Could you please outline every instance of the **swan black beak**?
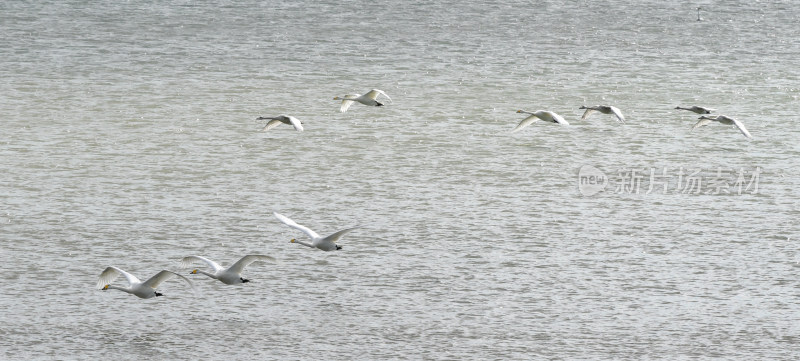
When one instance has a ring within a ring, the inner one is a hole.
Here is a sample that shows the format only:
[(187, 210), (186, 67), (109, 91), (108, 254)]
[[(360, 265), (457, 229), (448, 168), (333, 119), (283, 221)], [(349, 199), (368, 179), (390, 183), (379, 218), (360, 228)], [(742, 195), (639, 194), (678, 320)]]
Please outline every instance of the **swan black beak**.
[(243, 282), (241, 283), (247, 283), (251, 281), (248, 279), (241, 278), (239, 279)]
[(342, 246), (336, 245), (336, 250), (341, 250), (342, 248)]
[(155, 295), (156, 297), (163, 296), (163, 294), (158, 292), (155, 292)]

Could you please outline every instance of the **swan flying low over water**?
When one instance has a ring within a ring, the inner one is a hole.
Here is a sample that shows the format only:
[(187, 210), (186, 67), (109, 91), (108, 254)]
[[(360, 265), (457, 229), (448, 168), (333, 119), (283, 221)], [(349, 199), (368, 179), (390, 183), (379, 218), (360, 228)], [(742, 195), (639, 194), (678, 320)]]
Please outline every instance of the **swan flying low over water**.
[(372, 89), (372, 90), (363, 95), (355, 94), (348, 94), (342, 97), (334, 97), (333, 100), (342, 100), (340, 108), (340, 112), (345, 113), (354, 102), (358, 102), (365, 105), (370, 106), (383, 106), (383, 103), (377, 102), (377, 98), (380, 94), (384, 96), (391, 101), (392, 101), (390, 97), (384, 92), (380, 90), (376, 89)]
[[(150, 278), (146, 281), (142, 282), (135, 276), (119, 268), (113, 266), (109, 266), (101, 273), (96, 287), (103, 290), (114, 289), (126, 292), (134, 295), (140, 298), (148, 299), (154, 297), (163, 296), (163, 294), (156, 291), (156, 288), (163, 282), (177, 276), (183, 279), (193, 288), (191, 281), (187, 278), (177, 273), (167, 270), (163, 270)], [(123, 275), (129, 283), (129, 287), (122, 287), (110, 284), (120, 275)]]
[(196, 269), (189, 273), (194, 274), (201, 273), (229, 285), (233, 284), (248, 283), (250, 280), (242, 278), (241, 273), (245, 267), (256, 261), (264, 261), (268, 260), (275, 261), (273, 257), (262, 255), (246, 255), (232, 265), (227, 268), (223, 267), (217, 263), (207, 258), (200, 256), (190, 256), (184, 257), (181, 261), (181, 268), (187, 268), (196, 261), (202, 261), (209, 265), (214, 271), (214, 273), (209, 273)]
[(678, 106), (674, 109), (683, 110), (685, 110), (693, 112), (699, 114), (711, 114), (711, 113), (716, 111), (716, 109), (709, 108), (698, 106), (684, 107)]
[(753, 139), (752, 135), (748, 132), (743, 123), (737, 120), (727, 116), (723, 115), (711, 116), (713, 117), (703, 116), (699, 117), (700, 120), (692, 127), (692, 131), (697, 128), (704, 126), (714, 121), (727, 125), (735, 125), (741, 132), (745, 136), (750, 139)]
[(540, 119), (547, 122), (557, 123), (563, 125), (569, 125), (569, 123), (561, 116), (553, 112), (542, 110), (538, 110), (534, 112), (527, 111), (523, 110), (518, 110), (517, 113), (529, 114), (529, 116), (523, 119), (510, 133), (514, 133), (526, 127), (536, 121)]
[(267, 131), (281, 124), (281, 123), (293, 126), (295, 130), (302, 132), (304, 130), (301, 121), (294, 117), (285, 115), (281, 115), (274, 117), (258, 117), (257, 120), (271, 120), (260, 130), (263, 132)]
[(596, 106), (582, 106), (578, 109), (586, 109), (580, 120), (586, 120), (590, 115), (596, 111), (605, 114), (614, 114), (619, 122), (625, 123), (625, 119), (620, 110), (614, 106), (600, 105)]
[(346, 233), (358, 228), (361, 228), (361, 226), (352, 227), (338, 231), (325, 237), (322, 237), (310, 229), (304, 226), (298, 224), (289, 218), (275, 212), (274, 211), (274, 216), (283, 223), (291, 227), (299, 230), (305, 233), (312, 241), (310, 244), (305, 242), (299, 241), (292, 239), (290, 243), (298, 243), (313, 248), (317, 248), (326, 251), (339, 250), (343, 248), (335, 243), (337, 241)]

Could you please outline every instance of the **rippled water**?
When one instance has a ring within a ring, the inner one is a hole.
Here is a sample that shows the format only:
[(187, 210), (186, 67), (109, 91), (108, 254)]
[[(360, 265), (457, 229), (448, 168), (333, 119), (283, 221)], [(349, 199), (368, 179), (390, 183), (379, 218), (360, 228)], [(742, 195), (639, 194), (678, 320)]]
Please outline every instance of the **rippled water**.
[[(31, 2), (0, 2), (0, 120), (0, 223), (2, 270), (0, 359), (617, 359), (667, 358), (794, 359), (800, 350), (799, 169), (800, 46), (796, 40), (800, 5), (790, 1), (688, 3), (680, 1), (538, 2), (366, 2)], [(162, 285), (163, 298), (144, 300), (119, 292), (93, 289), (101, 269), (112, 264), (145, 278), (164, 268), (177, 269), (181, 257), (198, 253), (227, 264), (249, 253), (273, 254), (278, 264), (252, 264), (245, 273), (253, 282), (237, 287), (194, 276), (195, 292), (175, 280)], [(648, 192), (650, 173), (698, 172), (710, 183), (721, 168), (731, 184), (740, 170), (758, 189), (682, 192), (676, 183)], [(304, 235), (276, 221), (271, 212), (278, 211), (322, 233), (364, 224), (341, 240), (342, 252), (320, 252), (287, 242)], [(755, 139), (749, 142), (734, 128), (716, 123), (689, 133), (697, 115), (673, 110), (675, 105), (710, 105), (744, 122)], [(333, 96), (383, 88), (394, 101), (379, 109), (356, 104), (342, 115)], [(522, 118), (519, 108), (555, 110), (573, 124), (569, 128), (539, 122), (514, 135), (508, 133)], [(577, 177), (582, 166), (593, 166), (612, 182), (601, 193), (584, 196)], [(262, 134), (256, 116), (289, 113), (306, 122), (303, 134), (284, 125)], [(620, 107), (629, 121), (623, 125), (600, 113), (582, 122), (579, 106), (605, 103)], [(624, 187), (632, 171), (640, 172), (641, 189)]]

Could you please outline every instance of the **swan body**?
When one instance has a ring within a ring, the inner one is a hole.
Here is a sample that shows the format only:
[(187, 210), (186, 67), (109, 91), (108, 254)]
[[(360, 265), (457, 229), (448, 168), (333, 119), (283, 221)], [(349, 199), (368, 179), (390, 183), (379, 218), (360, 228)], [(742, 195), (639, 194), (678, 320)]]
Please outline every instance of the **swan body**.
[(291, 227), (299, 230), (303, 232), (311, 239), (311, 244), (293, 239), (289, 242), (294, 243), (298, 243), (313, 248), (317, 248), (326, 251), (333, 251), (342, 249), (343, 248), (335, 243), (346, 233), (358, 228), (362, 226), (358, 226), (341, 230), (325, 237), (322, 237), (312, 230), (304, 226), (298, 224), (292, 220), (278, 213), (274, 212), (274, 216), (283, 223)]
[(596, 111), (605, 114), (613, 114), (619, 122), (625, 123), (625, 119), (620, 110), (614, 106), (602, 105), (595, 106), (582, 106), (578, 109), (586, 109), (580, 120), (586, 120), (590, 115)]
[(286, 115), (281, 115), (274, 117), (258, 117), (257, 120), (269, 120), (266, 124), (261, 130), (263, 132), (267, 131), (281, 124), (285, 124), (293, 126), (295, 130), (302, 132), (304, 130), (302, 125), (303, 123), (295, 117)]
[(678, 106), (674, 109), (683, 110), (685, 110), (693, 112), (699, 114), (711, 114), (711, 113), (716, 111), (716, 109), (708, 108), (699, 106), (683, 107)]
[(244, 268), (254, 262), (258, 261), (275, 260), (273, 257), (262, 255), (246, 255), (230, 266), (226, 268), (207, 258), (200, 256), (190, 256), (184, 257), (181, 261), (181, 267), (186, 268), (196, 261), (202, 261), (209, 265), (214, 271), (214, 273), (208, 273), (201, 270), (195, 269), (189, 274), (194, 274), (201, 273), (229, 285), (249, 282), (250, 280), (244, 278), (240, 275)]
[(699, 120), (692, 128), (692, 130), (706, 125), (714, 121), (727, 125), (735, 125), (741, 132), (745, 136), (750, 139), (753, 139), (752, 135), (748, 132), (743, 123), (733, 118), (723, 115), (718, 115), (716, 116), (702, 116), (698, 118)]
[(340, 112), (345, 113), (355, 101), (368, 106), (383, 106), (383, 103), (377, 102), (377, 98), (380, 94), (384, 96), (391, 101), (391, 98), (384, 92), (380, 90), (376, 89), (372, 89), (372, 90), (363, 95), (355, 94), (348, 94), (341, 97), (338, 96), (333, 98), (335, 100), (341, 100)]
[(563, 125), (569, 125), (569, 123), (561, 116), (553, 112), (542, 110), (538, 110), (534, 112), (527, 111), (523, 110), (518, 110), (517, 113), (522, 113), (529, 114), (529, 116), (522, 120), (510, 133), (514, 133), (526, 127), (536, 121), (540, 119), (544, 121), (549, 122), (555, 123)]
[[(177, 273), (167, 270), (161, 271), (144, 282), (140, 281), (137, 277), (119, 268), (113, 266), (109, 266), (101, 273), (96, 287), (103, 290), (114, 289), (126, 292), (134, 295), (140, 298), (146, 299), (154, 297), (163, 296), (163, 294), (156, 291), (156, 289), (161, 283), (174, 277), (179, 277), (185, 280), (193, 288), (191, 281), (187, 278)], [(123, 275), (129, 283), (129, 287), (122, 287), (111, 284), (119, 275)]]
[(702, 21), (703, 19), (700, 15), (700, 10), (703, 8), (701, 7), (697, 7), (697, 17), (696, 21)]

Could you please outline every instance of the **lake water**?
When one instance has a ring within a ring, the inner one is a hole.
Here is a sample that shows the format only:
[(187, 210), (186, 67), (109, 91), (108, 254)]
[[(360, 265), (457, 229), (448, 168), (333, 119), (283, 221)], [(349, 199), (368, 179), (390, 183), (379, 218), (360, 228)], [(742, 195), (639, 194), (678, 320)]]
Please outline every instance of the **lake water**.
[[(0, 2), (0, 147), (1, 359), (310, 359), (372, 360), (393, 359), (795, 359), (800, 352), (800, 129), (800, 45), (797, 41), (800, 3), (792, 1), (650, 1), (502, 2), (490, 5), (469, 1), (377, 1), (358, 3), (320, 1)], [(117, 291), (96, 290), (97, 276), (111, 264), (145, 278), (163, 269), (178, 270), (181, 257), (198, 254), (227, 265), (246, 254), (272, 254), (278, 262), (252, 264), (243, 274), (253, 282), (234, 287), (194, 274), (195, 291), (175, 279), (161, 285), (164, 297), (145, 300)], [(341, 252), (323, 252), (287, 242), (306, 237), (271, 216), (275, 210), (323, 234), (363, 224), (340, 240)], [(733, 127), (717, 123), (689, 132), (698, 115), (673, 108), (700, 104), (741, 120), (755, 137), (751, 142)], [(353, 106), (344, 114), (332, 97), (382, 88), (393, 100), (383, 107)], [(524, 116), (517, 109), (555, 111), (573, 125), (538, 122), (515, 134), (509, 133)], [(264, 133), (256, 117), (291, 113), (306, 124), (301, 134), (285, 124)], [(625, 125), (602, 113), (580, 122), (581, 105), (614, 104), (627, 116)]]

